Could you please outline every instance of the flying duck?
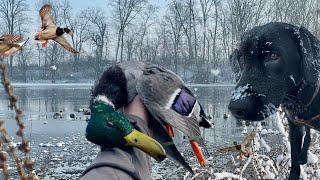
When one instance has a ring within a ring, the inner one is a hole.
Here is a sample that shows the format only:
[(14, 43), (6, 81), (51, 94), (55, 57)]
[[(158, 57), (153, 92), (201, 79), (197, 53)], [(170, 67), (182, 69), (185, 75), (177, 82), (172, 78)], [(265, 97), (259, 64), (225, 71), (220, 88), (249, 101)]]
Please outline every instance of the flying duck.
[(227, 147), (220, 149), (219, 150), (220, 153), (235, 152), (239, 152), (240, 156), (240, 159), (244, 159), (245, 157), (249, 157), (252, 153), (251, 146), (254, 139), (256, 135), (256, 133), (257, 132), (253, 131), (251, 133), (247, 135), (243, 142), (240, 144), (236, 144), (236, 142), (234, 146)]
[(63, 35), (66, 33), (70, 35), (71, 36), (73, 35), (73, 31), (68, 28), (63, 28), (59, 27), (55, 24), (51, 15), (52, 7), (52, 6), (48, 4), (44, 4), (46, 5), (43, 5), (39, 12), (39, 14), (41, 18), (42, 24), (41, 31), (35, 33), (34, 37), (34, 41), (35, 40), (39, 41), (42, 45), (42, 47), (46, 47), (49, 40), (53, 40), (55, 41), (67, 50), (72, 53), (79, 53), (78, 51), (74, 49), (71, 45), (65, 38)]
[(14, 53), (22, 49), (22, 47), (26, 42), (27, 41), (23, 41), (23, 37), (19, 35), (14, 35), (8, 34), (6, 35), (2, 35), (0, 38), (0, 58), (2, 59), (9, 56)]
[(153, 136), (164, 148), (168, 157), (172, 159), (193, 173), (192, 169), (184, 159), (173, 142), (173, 127), (181, 131), (189, 137), (192, 147), (198, 159), (201, 166), (205, 166), (205, 159), (198, 143), (204, 145), (200, 132), (200, 126), (208, 128), (213, 125), (207, 119), (205, 114), (200, 104), (193, 93), (186, 87), (181, 79), (177, 75), (170, 71), (161, 67), (151, 64), (139, 62), (126, 62), (115, 65), (103, 72), (100, 78), (92, 90), (92, 102), (98, 97), (103, 96), (117, 109), (124, 107), (128, 104), (138, 95), (142, 100), (151, 115), (153, 119), (151, 127), (153, 130)]

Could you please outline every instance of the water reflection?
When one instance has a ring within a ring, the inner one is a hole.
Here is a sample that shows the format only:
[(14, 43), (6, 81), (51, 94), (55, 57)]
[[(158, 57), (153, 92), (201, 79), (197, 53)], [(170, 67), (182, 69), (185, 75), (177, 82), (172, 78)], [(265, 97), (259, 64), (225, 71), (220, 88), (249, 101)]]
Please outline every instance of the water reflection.
[[(38, 134), (61, 135), (73, 132), (84, 132), (85, 121), (72, 121), (69, 117), (71, 112), (77, 114), (79, 118), (83, 117), (76, 111), (81, 107), (88, 107), (88, 104), (90, 96), (90, 87), (88, 86), (84, 88), (80, 87), (75, 88), (65, 87), (36, 87), (27, 87), (15, 88), (15, 93), (19, 98), (18, 105), (24, 110), (25, 114), (24, 119), (27, 126), (27, 133)], [(16, 128), (14, 118), (14, 114), (8, 106), (8, 101), (4, 95), (0, 96), (0, 118), (6, 119), (6, 125), (11, 135)], [(59, 119), (53, 119), (54, 113), (62, 111), (63, 118)], [(1, 95), (4, 94), (4, 90), (0, 89)], [(44, 124), (44, 122), (48, 122), (48, 124)]]
[[(31, 157), (35, 160), (38, 171), (43, 167), (47, 167), (47, 176), (53, 179), (77, 179), (83, 171), (98, 153), (99, 148), (86, 140), (84, 134), (87, 122), (84, 120), (82, 112), (76, 112), (80, 108), (89, 107), (90, 91), (90, 86), (64, 87), (55, 87), (33, 86), (31, 87), (21, 87), (15, 89), (15, 94), (19, 96), (19, 106), (25, 110), (25, 120), (27, 127), (27, 134), (28, 138), (31, 142)], [(213, 87), (203, 87), (195, 86), (190, 88), (198, 97), (208, 115), (212, 117), (214, 128), (202, 130), (203, 137), (206, 141), (206, 145), (210, 156), (214, 157), (208, 167), (215, 172), (234, 172), (233, 166), (229, 166), (231, 162), (229, 154), (223, 154), (217, 153), (217, 149), (231, 145), (236, 141), (239, 143), (244, 139), (242, 122), (239, 123), (231, 116), (224, 118), (224, 114), (229, 114), (227, 107), (229, 102), (231, 93), (234, 88), (233, 86)], [(153, 166), (153, 173), (169, 179), (181, 179), (187, 173), (182, 169), (179, 170), (179, 166), (171, 161), (165, 161), (161, 163)], [(11, 135), (15, 134), (17, 127), (15, 124), (13, 112), (8, 107), (8, 102), (3, 95), (4, 91), (0, 88), (0, 119), (6, 119), (6, 125)], [(183, 154), (187, 161), (193, 164), (197, 161), (189, 148), (187, 148), (189, 143), (185, 143), (188, 139), (181, 134), (175, 133), (175, 141), (178, 148)], [(265, 140), (276, 148), (282, 141), (282, 137), (277, 135)], [(64, 117), (54, 119), (54, 114), (61, 111)], [(72, 113), (75, 115), (76, 119), (69, 118)], [(267, 122), (273, 127), (272, 121)], [(13, 142), (19, 141), (19, 138)]]
[[(88, 107), (91, 87), (90, 86), (80, 87), (40, 87), (34, 86), (32, 87), (21, 87), (15, 89), (15, 93), (19, 98), (19, 104), (25, 111), (25, 121), (27, 125), (27, 133), (36, 135), (61, 136), (75, 132), (79, 132), (84, 133), (86, 123), (83, 117), (83, 114), (76, 111), (80, 108)], [(213, 118), (212, 121), (216, 125), (212, 129), (203, 131), (204, 138), (208, 141), (214, 143), (218, 146), (221, 145), (230, 144), (235, 140), (240, 140), (242, 136), (241, 133), (242, 129), (237, 126), (237, 121), (230, 116), (227, 119), (223, 118), (224, 114), (229, 114), (227, 107), (233, 87), (234, 86), (224, 86), (222, 87), (190, 87), (191, 90), (195, 92), (207, 113)], [(16, 128), (13, 117), (13, 113), (8, 106), (8, 102), (4, 96), (0, 96), (0, 105), (1, 109), (0, 114), (0, 118), (6, 119), (8, 129), (11, 134), (13, 134)], [(53, 119), (54, 113), (62, 110), (63, 118)], [(175, 141), (179, 142), (183, 141), (184, 137), (178, 134)], [(75, 114), (77, 118), (76, 120), (70, 119), (71, 112)], [(4, 94), (3, 89), (0, 89), (1, 94)], [(48, 121), (48, 124), (43, 123)]]

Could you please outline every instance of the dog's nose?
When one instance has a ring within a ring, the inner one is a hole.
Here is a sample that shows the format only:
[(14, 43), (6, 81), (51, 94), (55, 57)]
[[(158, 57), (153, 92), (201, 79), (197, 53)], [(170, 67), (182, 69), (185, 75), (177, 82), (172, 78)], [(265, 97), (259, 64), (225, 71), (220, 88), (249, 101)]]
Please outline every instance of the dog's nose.
[(237, 100), (238, 101), (231, 101), (229, 104), (228, 108), (234, 117), (238, 119), (245, 119), (247, 115), (246, 104), (245, 102)]
[(231, 100), (228, 106), (228, 108), (234, 117), (238, 119), (242, 119), (247, 120), (254, 121), (263, 119), (263, 117), (259, 117), (263, 114), (259, 113), (262, 110), (264, 103), (260, 98), (254, 95), (250, 96), (234, 100)]

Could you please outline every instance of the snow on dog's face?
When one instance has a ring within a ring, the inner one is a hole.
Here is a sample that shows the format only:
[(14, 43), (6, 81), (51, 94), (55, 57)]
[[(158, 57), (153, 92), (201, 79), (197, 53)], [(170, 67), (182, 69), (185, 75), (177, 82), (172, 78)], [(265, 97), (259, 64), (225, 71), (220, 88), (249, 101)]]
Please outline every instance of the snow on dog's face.
[(288, 97), (288, 93), (298, 86), (302, 79), (302, 74), (301, 70), (302, 66), (302, 58), (294, 29), (296, 28), (292, 25), (281, 23), (271, 23), (257, 27), (247, 32), (242, 36), (239, 48), (234, 51), (230, 58), (233, 65), (237, 65), (238, 73), (238, 80), (236, 88), (233, 93), (229, 106), (230, 111), (236, 118), (253, 121), (263, 120), (275, 112), (276, 108)]

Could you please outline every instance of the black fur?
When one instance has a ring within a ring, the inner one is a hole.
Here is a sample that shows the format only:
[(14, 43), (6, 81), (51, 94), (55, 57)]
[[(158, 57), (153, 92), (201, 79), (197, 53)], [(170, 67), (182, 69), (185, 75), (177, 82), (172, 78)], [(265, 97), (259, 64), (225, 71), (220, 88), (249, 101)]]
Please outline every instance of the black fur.
[[(231, 112), (236, 118), (241, 119), (255, 121), (264, 119), (270, 115), (269, 110), (282, 106), (289, 120), (292, 168), (290, 174), (289, 179), (299, 179), (300, 171), (300, 164), (305, 164), (307, 161), (307, 154), (310, 143), (310, 128), (299, 125), (295, 122), (296, 118), (308, 120), (320, 113), (320, 94), (318, 93), (315, 99), (311, 99), (316, 90), (316, 85), (318, 82), (320, 67), (320, 44), (317, 38), (312, 35), (305, 27), (298, 27), (284, 23), (270, 23), (265, 25), (256, 27), (245, 33), (241, 38), (240, 46), (234, 52), (230, 58), (231, 63), (238, 74), (237, 93), (241, 94), (241, 98), (234, 98), (230, 101), (229, 108)], [(319, 123), (313, 126), (320, 131)], [(306, 131), (306, 135), (303, 141), (303, 135)]]
[(99, 95), (104, 95), (109, 98), (108, 99), (112, 101), (116, 109), (117, 109), (126, 105), (128, 100), (127, 83), (127, 81), (124, 73), (120, 67), (118, 66), (113, 66), (108, 69), (108, 70), (104, 71), (100, 78), (94, 87), (92, 91), (92, 98), (93, 98)]

